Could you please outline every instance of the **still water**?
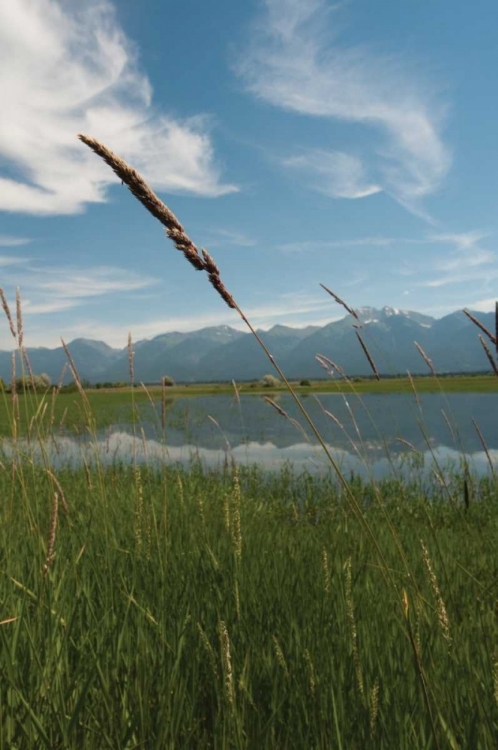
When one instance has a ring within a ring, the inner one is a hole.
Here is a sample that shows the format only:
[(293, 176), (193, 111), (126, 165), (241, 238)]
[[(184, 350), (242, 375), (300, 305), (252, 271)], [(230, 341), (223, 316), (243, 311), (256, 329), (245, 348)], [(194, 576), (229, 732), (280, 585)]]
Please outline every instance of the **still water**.
[[(76, 464), (98, 458), (105, 463), (116, 461), (163, 461), (186, 464), (194, 459), (209, 467), (221, 466), (229, 459), (243, 465), (257, 464), (264, 469), (278, 469), (291, 462), (296, 470), (326, 471), (329, 467), (323, 451), (290, 396), (278, 394), (274, 400), (289, 418), (280, 415), (264, 398), (254, 395), (241, 396), (240, 402), (229, 395), (179, 398), (167, 403), (165, 433), (161, 424), (161, 405), (142, 404), (139, 427), (119, 422), (92, 438), (60, 435), (45, 446), (54, 464)], [(398, 475), (410, 470), (414, 462), (428, 470), (436, 464), (441, 468), (458, 467), (464, 459), (476, 474), (482, 475), (494, 469), (498, 472), (498, 390), (496, 394), (426, 394), (415, 397), (410, 394), (362, 395), (326, 394), (304, 397), (303, 402), (334, 458), (344, 472), (379, 478), (393, 473)], [(12, 447), (4, 440), (3, 451), (7, 458)]]

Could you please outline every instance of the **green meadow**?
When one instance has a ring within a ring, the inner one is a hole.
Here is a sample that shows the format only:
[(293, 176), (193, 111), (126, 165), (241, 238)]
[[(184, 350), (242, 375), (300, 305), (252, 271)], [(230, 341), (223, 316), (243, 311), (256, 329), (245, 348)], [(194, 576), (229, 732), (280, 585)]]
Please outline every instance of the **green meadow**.
[[(238, 394), (262, 396), (288, 392), (284, 382), (268, 389), (256, 382), (236, 384), (231, 383), (176, 385), (164, 389), (157, 385), (98, 389), (92, 388), (86, 389), (84, 399), (75, 387), (68, 392), (54, 390), (46, 394), (19, 394), (19, 425), (22, 433), (26, 432), (32, 419), (44, 408), (46, 417), (44, 429), (48, 423), (52, 429), (66, 429), (77, 432), (84, 428), (89, 413), (92, 423), (98, 428), (103, 428), (119, 421), (130, 422), (139, 417), (141, 406), (146, 408), (151, 402), (157, 404), (164, 400), (169, 404), (173, 398), (215, 395), (234, 395)], [(443, 393), (498, 393), (498, 379), (491, 375), (397, 378), (376, 380), (371, 378), (357, 379), (310, 381), (310, 385), (301, 386), (298, 382), (292, 382), (293, 391), (303, 396), (317, 394), (340, 393), (350, 394)], [(5, 392), (0, 400), (0, 436), (9, 436), (12, 430), (10, 396)]]
[(0, 536), (1, 561), (0, 748), (407, 748), (493, 748), (498, 738), (498, 589), (496, 543), (498, 536), (498, 487), (486, 478), (465, 488), (461, 475), (454, 474), (443, 489), (435, 480), (430, 499), (417, 482), (365, 484), (353, 476), (346, 489), (329, 477), (296, 476), (290, 467), (276, 476), (230, 465), (211, 473), (194, 464), (187, 470), (145, 465), (90, 466), (53, 472), (18, 455), (0, 473), (3, 508)]

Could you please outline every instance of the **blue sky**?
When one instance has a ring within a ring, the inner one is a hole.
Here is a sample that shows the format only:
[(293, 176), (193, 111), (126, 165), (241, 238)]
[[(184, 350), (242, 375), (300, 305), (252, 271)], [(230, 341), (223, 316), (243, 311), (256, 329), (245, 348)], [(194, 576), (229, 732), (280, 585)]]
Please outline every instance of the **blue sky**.
[[(170, 330), (191, 330), (218, 323), (242, 327), (238, 319), (165, 238), (161, 226), (145, 212), (102, 162), (75, 138), (79, 131), (100, 139), (139, 170), (178, 217), (195, 242), (211, 251), (226, 285), (256, 327), (321, 325), (344, 315), (318, 284), (322, 281), (354, 307), (392, 305), (440, 317), (461, 307), (490, 311), (498, 295), (497, 222), (496, 71), (498, 67), (495, 0), (413, 2), (358, 0), (334, 3), (323, 0), (214, 0), (208, 4), (197, 0), (120, 0), (116, 2), (57, 0), (0, 0), (0, 283), (11, 303), (20, 287), (28, 346), (54, 346), (82, 335), (124, 347), (129, 330), (136, 341)], [(0, 331), (0, 349), (13, 347), (7, 324)]]

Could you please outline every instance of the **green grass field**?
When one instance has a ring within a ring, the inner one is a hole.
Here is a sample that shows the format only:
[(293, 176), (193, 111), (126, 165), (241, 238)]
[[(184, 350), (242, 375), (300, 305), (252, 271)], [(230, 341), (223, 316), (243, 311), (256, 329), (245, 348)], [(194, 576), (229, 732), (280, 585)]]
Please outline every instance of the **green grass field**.
[[(498, 378), (493, 375), (478, 375), (468, 376), (453, 375), (442, 377), (413, 377), (411, 381), (407, 377), (393, 378), (383, 378), (379, 381), (372, 378), (356, 378), (352, 380), (330, 379), (326, 380), (310, 381), (311, 386), (300, 386), (298, 381), (291, 381), (294, 389), (300, 393), (329, 393), (333, 392), (348, 393), (355, 391), (359, 393), (404, 393), (413, 392), (414, 387), (419, 393), (446, 392), (470, 392), (483, 393), (498, 392)], [(167, 388), (168, 395), (213, 395), (234, 392), (233, 383), (204, 384), (198, 383), (187, 385), (177, 385)], [(240, 393), (249, 394), (265, 394), (271, 391), (286, 391), (284, 382), (275, 388), (265, 388), (256, 382), (236, 384)], [(108, 389), (107, 393), (123, 393), (129, 389)], [(160, 390), (160, 386), (151, 386), (147, 388), (152, 394)]]
[[(254, 470), (207, 473), (195, 466), (186, 472), (163, 468), (120, 466), (58, 471), (58, 487), (43, 468), (20, 459), (0, 472), (3, 509), (0, 531), (0, 748), (113, 748), (387, 748), (495, 748), (498, 741), (498, 575), (496, 549), (498, 534), (498, 488), (490, 480), (472, 485), (468, 510), (462, 503), (462, 477), (452, 477), (450, 502), (435, 481), (431, 502), (414, 484), (365, 485), (355, 478), (349, 487), (364, 516), (360, 523), (353, 506), (329, 480), (293, 476), (290, 470), (272, 478)], [(58, 525), (51, 543), (54, 489), (59, 494)]]
[[(161, 402), (162, 392), (161, 386), (139, 387), (133, 388), (133, 401), (131, 394), (132, 388), (92, 389), (86, 391), (87, 405), (77, 391), (70, 393), (60, 393), (54, 398), (51, 393), (19, 395), (19, 429), (24, 433), (32, 420), (47, 403), (44, 428), (84, 431), (90, 413), (96, 428), (106, 427), (118, 421), (129, 423), (140, 414), (141, 405), (146, 406), (152, 401), (156, 403)], [(356, 381), (313, 381), (310, 386), (300, 386), (294, 382), (295, 391), (302, 395), (325, 393), (376, 393), (380, 394), (399, 393), (430, 393), (498, 393), (498, 379), (494, 376), (454, 376), (442, 378), (415, 378), (410, 382), (408, 378), (375, 380), (367, 379)], [(233, 384), (193, 384), (188, 386), (180, 385), (166, 388), (165, 395), (168, 402), (177, 397), (216, 395), (234, 395)], [(5, 394), (0, 401), (0, 435), (11, 435), (12, 429), (10, 394)], [(239, 394), (268, 395), (287, 391), (283, 384), (275, 388), (262, 388), (257, 384), (237, 384)]]

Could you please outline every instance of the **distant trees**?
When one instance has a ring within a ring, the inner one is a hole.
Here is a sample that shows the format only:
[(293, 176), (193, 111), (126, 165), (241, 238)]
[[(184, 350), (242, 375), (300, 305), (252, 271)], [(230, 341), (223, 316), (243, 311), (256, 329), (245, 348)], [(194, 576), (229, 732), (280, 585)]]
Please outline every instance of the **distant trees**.
[[(104, 382), (97, 382), (94, 387), (97, 389), (105, 389), (124, 388), (130, 385), (123, 381), (114, 382), (108, 381)], [(87, 387), (92, 387), (90, 385)]]
[(51, 379), (49, 375), (45, 373), (38, 375), (25, 375), (16, 379), (15, 383), (17, 392), (46, 392), (51, 386)]
[(278, 387), (281, 381), (275, 376), (271, 374), (265, 374), (260, 381), (260, 385), (266, 388), (273, 388)]

